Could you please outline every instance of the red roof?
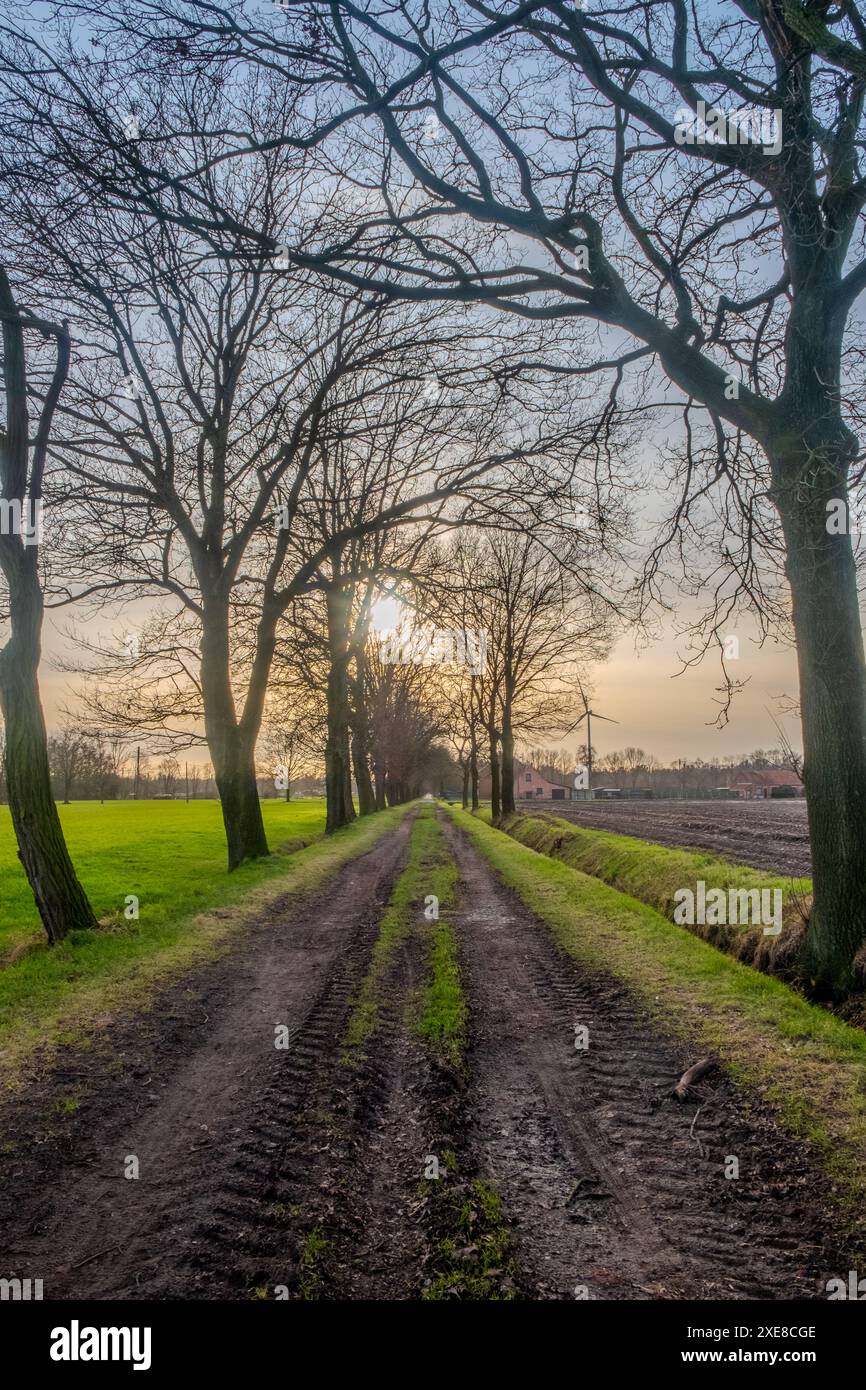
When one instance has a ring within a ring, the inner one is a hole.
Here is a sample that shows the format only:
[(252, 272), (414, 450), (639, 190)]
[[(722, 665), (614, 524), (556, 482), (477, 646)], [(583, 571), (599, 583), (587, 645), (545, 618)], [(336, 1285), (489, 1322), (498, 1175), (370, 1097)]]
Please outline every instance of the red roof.
[(787, 770), (765, 769), (767, 770), (748, 770), (737, 774), (733, 780), (733, 786), (747, 785), (764, 787), (797, 786), (802, 785), (801, 780), (797, 773), (792, 770)]

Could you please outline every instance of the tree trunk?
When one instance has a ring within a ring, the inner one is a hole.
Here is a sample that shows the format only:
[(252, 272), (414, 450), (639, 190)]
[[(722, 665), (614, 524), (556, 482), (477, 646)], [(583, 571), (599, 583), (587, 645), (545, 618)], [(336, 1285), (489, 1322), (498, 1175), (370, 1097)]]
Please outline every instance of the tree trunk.
[(385, 809), (387, 805), (386, 786), (386, 776), (385, 771), (380, 763), (376, 763), (374, 770), (375, 782), (375, 803), (377, 811)]
[(355, 653), (355, 677), (352, 683), (353, 706), (352, 721), (352, 758), (358, 797), (358, 814), (362, 816), (373, 812), (377, 809), (376, 796), (373, 785), (369, 757), (369, 732), (366, 699), (366, 655), (362, 646)]
[(501, 778), (502, 815), (514, 814), (515, 810), (514, 781), (514, 741), (511, 712), (511, 696), (506, 693), (503, 704)]
[(468, 809), (469, 803), (470, 765), (468, 758), (462, 765), (462, 809)]
[(806, 975), (820, 994), (841, 995), (851, 987), (853, 960), (866, 935), (866, 674), (851, 536), (829, 532), (828, 502), (847, 499), (846, 477), (852, 448), (842, 431), (821, 449), (805, 448), (801, 439), (770, 459), (774, 466), (773, 498), (780, 512), (786, 541), (786, 572), (792, 595), (792, 614), (797, 646), (804, 755), (803, 769), (812, 856), (813, 904), (802, 956)]
[(211, 747), (228, 848), (228, 868), (230, 872), (246, 861), (266, 857), (270, 853), (264, 828), (253, 754), (245, 745), (238, 729), (224, 731), (221, 756)]
[(473, 812), (479, 810), (479, 780), (477, 739), (473, 725), (471, 741), (470, 764), (471, 808)]
[(220, 799), (227, 844), (229, 872), (245, 861), (267, 856), (269, 852), (263, 821), (255, 770), (255, 739), (241, 729), (237, 719), (230, 677), (230, 653), (228, 604), (220, 600), (205, 600), (203, 614), (201, 679), (207, 741), (213, 764), (215, 781)]
[(366, 739), (363, 733), (355, 728), (352, 738), (352, 760), (358, 797), (358, 814), (361, 816), (373, 813), (377, 809), (376, 798), (366, 748)]
[(27, 555), (15, 567), (20, 572), (8, 575), (12, 634), (0, 658), (0, 706), (5, 724), (7, 793), (21, 861), (50, 943), (57, 944), (70, 930), (95, 928), (98, 924), (69, 856), (51, 786), (46, 733), (38, 683), (38, 670), (43, 607), (34, 556)]
[(325, 756), (326, 778), (326, 833), (330, 833), (350, 823), (356, 816), (351, 794), (351, 771), (349, 725), (350, 713), (348, 683), (348, 626), (350, 599), (349, 592), (334, 583), (327, 591), (328, 634), (330, 658), (327, 685), (327, 738)]
[(501, 815), (501, 792), (500, 769), (497, 753), (498, 742), (496, 732), (489, 730), (489, 751), (491, 782), (491, 811), (493, 820), (498, 820)]

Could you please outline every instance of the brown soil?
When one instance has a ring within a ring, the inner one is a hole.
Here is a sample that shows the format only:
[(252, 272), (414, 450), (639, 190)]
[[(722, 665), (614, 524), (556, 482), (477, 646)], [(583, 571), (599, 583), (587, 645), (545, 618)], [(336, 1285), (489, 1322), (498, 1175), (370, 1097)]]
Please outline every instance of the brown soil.
[(518, 811), (542, 810), (590, 828), (604, 829), (665, 845), (703, 849), (734, 862), (776, 873), (808, 878), (812, 870), (805, 801), (793, 799), (745, 802), (670, 802), (599, 802), (585, 803), (519, 802)]

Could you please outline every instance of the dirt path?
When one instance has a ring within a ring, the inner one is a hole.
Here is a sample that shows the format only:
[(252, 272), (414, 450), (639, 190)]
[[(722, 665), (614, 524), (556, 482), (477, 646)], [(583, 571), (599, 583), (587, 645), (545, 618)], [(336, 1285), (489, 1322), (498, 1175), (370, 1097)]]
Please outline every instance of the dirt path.
[[(829, 1272), (850, 1267), (826, 1236), (833, 1228), (808, 1159), (719, 1075), (704, 1083), (695, 1101), (680, 1107), (667, 1092), (693, 1058), (659, 1036), (616, 981), (583, 970), (516, 901), (448, 817), (442, 820), (462, 877), (455, 922), (471, 1023), (466, 1074), (435, 1058), (413, 1030), (412, 1007), (430, 961), (421, 900), (412, 930), (392, 954), (382, 985), (378, 1028), (350, 1064), (344, 1042), (353, 999), (369, 965), (382, 913), (406, 856), (410, 820), (340, 872), (325, 893), (284, 910), (243, 937), (223, 960), (201, 969), (162, 995), (151, 1012), (109, 1029), (101, 1045), (78, 1051), (1, 1111), (0, 1276), (43, 1279), (46, 1298), (246, 1298), (413, 1299), (433, 1285), (441, 1298), (515, 1293), (534, 1298), (786, 1298), (819, 1296)], [(472, 1211), (481, 1178), (499, 1192), (514, 1249), (479, 1285)], [(441, 1182), (424, 1183), (424, 1167), (432, 1154), (448, 1165)], [(575, 1049), (575, 1024), (589, 1028), (588, 1050)], [(289, 1048), (274, 1047), (277, 1025), (288, 1027)], [(727, 1156), (738, 1158), (740, 1177), (724, 1178)], [(123, 1176), (132, 1155), (140, 1166), (137, 1180)]]
[[(43, 1278), (46, 1298), (231, 1297), (279, 1280), (279, 1263), (273, 1260), (278, 1199), (275, 1181), (295, 1120), (322, 1054), (343, 1031), (351, 990), (365, 967), (380, 914), (405, 855), (409, 822), (343, 869), (327, 891), (254, 930), (225, 960), (197, 972), (160, 1000), (151, 1015), (112, 1032), (102, 1053), (80, 1052), (0, 1115), (0, 1136), (7, 1141), (30, 1134), (33, 1141), (5, 1153), (0, 1218), (3, 1271)], [(71, 1085), (84, 1100), (70, 1123), (57, 1120)], [(289, 1028), (289, 1049), (275, 1047), (275, 1026)], [(138, 1180), (123, 1176), (131, 1156), (138, 1160)]]
[[(572, 1298), (579, 1285), (593, 1298), (815, 1298), (840, 1257), (822, 1249), (820, 1193), (804, 1159), (764, 1115), (752, 1114), (723, 1077), (701, 1086), (698, 1100), (681, 1106), (666, 1093), (694, 1058), (659, 1038), (615, 980), (587, 973), (557, 947), (545, 929), (525, 912), (459, 830), (448, 828), (463, 880), (463, 908), (459, 921), (463, 965), (475, 1039), (470, 1058), (477, 1146), (515, 1224), (516, 1253), (542, 1298)], [(723, 1167), (729, 1154), (739, 1159), (739, 1179), (725, 1179)], [(589, 1028), (587, 1051), (575, 1049), (575, 1024)]]

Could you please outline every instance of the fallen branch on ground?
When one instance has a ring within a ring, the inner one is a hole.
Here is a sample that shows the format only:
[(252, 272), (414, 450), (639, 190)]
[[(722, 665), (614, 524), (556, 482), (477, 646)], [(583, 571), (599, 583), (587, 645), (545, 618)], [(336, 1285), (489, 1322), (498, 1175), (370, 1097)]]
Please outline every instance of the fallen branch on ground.
[(680, 1101), (685, 1100), (692, 1085), (700, 1079), (717, 1065), (718, 1060), (713, 1054), (697, 1062), (684, 1073), (675, 1087), (671, 1090), (671, 1095)]

